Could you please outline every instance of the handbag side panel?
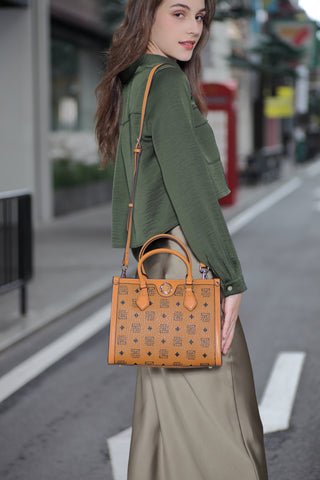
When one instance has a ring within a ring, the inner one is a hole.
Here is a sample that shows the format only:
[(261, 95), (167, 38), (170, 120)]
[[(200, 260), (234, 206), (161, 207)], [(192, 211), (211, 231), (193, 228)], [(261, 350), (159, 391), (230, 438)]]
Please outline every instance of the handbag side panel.
[(214, 336), (215, 346), (215, 358), (216, 366), (221, 366), (222, 362), (221, 343), (221, 311), (220, 288), (220, 281), (218, 286), (217, 282), (215, 285), (215, 292), (216, 300), (214, 303), (215, 315), (214, 313), (216, 335)]
[(111, 307), (110, 330), (109, 336), (108, 359), (108, 364), (115, 364), (115, 345), (116, 341), (117, 319), (117, 314), (118, 294), (118, 290), (120, 277), (113, 277), (112, 305)]

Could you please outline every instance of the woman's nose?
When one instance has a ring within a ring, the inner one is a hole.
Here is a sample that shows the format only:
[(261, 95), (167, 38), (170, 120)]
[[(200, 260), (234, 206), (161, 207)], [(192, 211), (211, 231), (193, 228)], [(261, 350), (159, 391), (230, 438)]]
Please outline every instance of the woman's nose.
[(201, 34), (202, 30), (202, 23), (195, 19), (191, 19), (188, 24), (187, 29), (187, 33), (190, 34), (198, 36)]

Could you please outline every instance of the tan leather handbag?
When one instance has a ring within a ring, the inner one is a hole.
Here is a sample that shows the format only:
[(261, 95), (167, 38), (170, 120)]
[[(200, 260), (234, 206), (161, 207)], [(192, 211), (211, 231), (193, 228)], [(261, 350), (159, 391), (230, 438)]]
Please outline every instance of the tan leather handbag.
[[(203, 280), (193, 280), (190, 254), (186, 246), (177, 238), (168, 234), (160, 234), (149, 239), (141, 248), (137, 270), (138, 278), (126, 278), (128, 263), (131, 234), (133, 208), (138, 168), (141, 152), (141, 139), (147, 100), (153, 76), (160, 64), (152, 69), (149, 76), (144, 96), (141, 119), (140, 132), (135, 149), (135, 164), (132, 194), (129, 206), (127, 229), (128, 233), (122, 268), (122, 276), (113, 278), (112, 306), (111, 313), (108, 362), (113, 364), (179, 368), (196, 367), (211, 367), (221, 365), (221, 324), (220, 301), (220, 280), (216, 278), (212, 279), (205, 278), (207, 270), (204, 264), (199, 265), (203, 275)], [(167, 253), (177, 256), (186, 266), (186, 279), (151, 279), (147, 277), (143, 264), (147, 258), (161, 253)], [(183, 253), (169, 248), (160, 248), (148, 251), (148, 247), (155, 241), (163, 238), (172, 240), (180, 246)]]

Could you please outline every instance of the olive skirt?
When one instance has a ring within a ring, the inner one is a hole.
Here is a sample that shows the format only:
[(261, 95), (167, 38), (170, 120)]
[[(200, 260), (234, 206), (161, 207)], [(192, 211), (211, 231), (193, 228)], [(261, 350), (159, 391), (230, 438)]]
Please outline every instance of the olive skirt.
[[(138, 367), (133, 418), (133, 425), (128, 470), (128, 480), (267, 480), (267, 475), (262, 426), (258, 410), (253, 379), (251, 364), (243, 331), (238, 319), (233, 341), (228, 353), (223, 356), (222, 366), (211, 369), (206, 368), (186, 369)], [(145, 265), (149, 277), (160, 278), (185, 278), (185, 264), (174, 255), (162, 254), (150, 257)], [(199, 278), (199, 263), (191, 252), (194, 278)], [(175, 243), (165, 240), (153, 247), (165, 246), (179, 250)], [(171, 233), (187, 243), (179, 226), (173, 229)]]

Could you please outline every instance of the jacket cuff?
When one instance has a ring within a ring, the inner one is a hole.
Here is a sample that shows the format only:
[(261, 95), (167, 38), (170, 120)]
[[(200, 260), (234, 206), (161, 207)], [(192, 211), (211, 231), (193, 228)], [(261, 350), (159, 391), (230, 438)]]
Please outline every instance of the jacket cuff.
[(247, 290), (247, 287), (242, 277), (239, 278), (232, 281), (230, 281), (223, 283), (221, 280), (221, 286), (224, 296), (227, 297), (231, 295), (242, 293), (246, 290)]

